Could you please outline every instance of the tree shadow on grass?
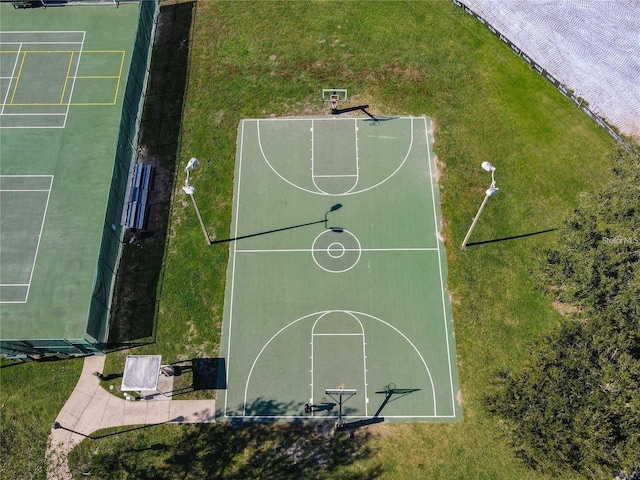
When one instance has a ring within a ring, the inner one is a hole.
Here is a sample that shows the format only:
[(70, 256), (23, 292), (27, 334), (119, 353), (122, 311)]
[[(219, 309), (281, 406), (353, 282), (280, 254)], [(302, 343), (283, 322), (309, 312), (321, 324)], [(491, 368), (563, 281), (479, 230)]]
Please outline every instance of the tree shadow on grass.
[[(299, 421), (294, 423), (230, 422), (155, 427), (102, 439), (98, 442), (82, 442), (72, 454), (70, 459), (73, 473), (91, 472), (92, 478), (135, 478), (139, 480), (206, 479), (244, 480), (249, 479), (289, 479), (312, 478), (371, 479), (378, 478), (382, 473), (382, 465), (366, 462), (374, 453), (371, 446), (372, 434), (363, 429), (352, 434), (334, 431), (334, 421), (308, 423)], [(271, 403), (271, 409), (285, 411), (290, 407), (270, 399), (259, 399), (261, 403)], [(357, 469), (348, 467), (359, 461), (364, 461)]]

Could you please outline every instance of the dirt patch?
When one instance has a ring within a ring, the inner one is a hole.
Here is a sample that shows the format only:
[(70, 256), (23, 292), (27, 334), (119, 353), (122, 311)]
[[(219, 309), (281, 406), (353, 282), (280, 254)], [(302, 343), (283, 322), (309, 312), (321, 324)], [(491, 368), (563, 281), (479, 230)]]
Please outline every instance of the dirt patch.
[(568, 304), (558, 301), (554, 301), (552, 304), (553, 308), (559, 313), (564, 316), (570, 316), (580, 312), (580, 308), (576, 306)]
[(439, 183), (440, 179), (442, 176), (442, 170), (445, 165), (443, 162), (441, 162), (437, 156), (434, 156), (434, 162), (435, 168), (432, 177)]

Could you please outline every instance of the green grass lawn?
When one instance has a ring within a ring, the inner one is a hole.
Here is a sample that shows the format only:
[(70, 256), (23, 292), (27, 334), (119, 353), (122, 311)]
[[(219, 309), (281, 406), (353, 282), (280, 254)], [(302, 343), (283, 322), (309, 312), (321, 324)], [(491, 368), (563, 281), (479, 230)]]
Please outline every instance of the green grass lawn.
[[(200, 158), (200, 165), (190, 177), (207, 230), (220, 239), (229, 236), (237, 124), (243, 118), (327, 113), (319, 98), (322, 87), (347, 87), (353, 104), (368, 103), (373, 113), (396, 115), (430, 115), (435, 121), (435, 150), (441, 166), (440, 188), (458, 358), (464, 421), (453, 424), (380, 425), (367, 429), (366, 448), (356, 449), (348, 461), (307, 476), (311, 478), (551, 479), (526, 467), (512, 452), (496, 418), (489, 415), (483, 403), (498, 370), (519, 365), (528, 354), (529, 343), (558, 322), (558, 315), (543, 294), (535, 290), (531, 273), (543, 260), (536, 250), (554, 241), (554, 232), (538, 233), (559, 227), (564, 217), (577, 207), (580, 192), (593, 191), (609, 177), (609, 167), (602, 161), (614, 144), (608, 136), (478, 22), (447, 0), (422, 2), (238, 2), (206, 0), (198, 3), (192, 46), (190, 74), (184, 117), (177, 185), (184, 181), (184, 166), (191, 155)], [(136, 350), (136, 354), (161, 353), (166, 363), (204, 356), (218, 356), (228, 246), (206, 246), (191, 202), (176, 188), (157, 324), (156, 343)], [(79, 466), (121, 452), (160, 478), (175, 478), (160, 468), (170, 462), (210, 462), (212, 457), (226, 454), (228, 469), (218, 470), (220, 478), (244, 478), (239, 475), (273, 473), (272, 478), (289, 478), (286, 471), (246, 469), (256, 460), (256, 441), (279, 443), (283, 426), (268, 434), (261, 425), (236, 430), (228, 426), (190, 428), (165, 426), (80, 444), (71, 458)], [(485, 159), (494, 163), (499, 194), (488, 203), (465, 252), (459, 248), (491, 180), (479, 166)], [(223, 435), (229, 442), (211, 446), (211, 457), (189, 457), (187, 446)], [(110, 354), (105, 374), (121, 372), (123, 354)], [(199, 478), (196, 467), (179, 478)], [(105, 478), (95, 463), (92, 478)], [(119, 462), (101, 463), (115, 469)], [(290, 470), (292, 478), (303, 471)]]
[(45, 451), (51, 426), (74, 388), (82, 369), (82, 359), (76, 359), (63, 361), (33, 362), (22, 363), (1, 359), (0, 364), (0, 476), (3, 480), (44, 479), (46, 471)]

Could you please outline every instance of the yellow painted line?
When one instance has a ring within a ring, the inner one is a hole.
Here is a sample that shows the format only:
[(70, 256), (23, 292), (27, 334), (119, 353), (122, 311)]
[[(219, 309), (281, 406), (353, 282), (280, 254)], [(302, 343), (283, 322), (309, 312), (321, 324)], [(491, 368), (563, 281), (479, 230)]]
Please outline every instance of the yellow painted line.
[[(117, 75), (90, 75), (70, 77), (71, 68), (73, 64), (74, 53), (80, 53), (80, 50), (40, 50), (26, 51), (22, 50), (23, 56), (17, 76), (13, 88), (13, 94), (10, 102), (6, 105), (19, 106), (57, 106), (64, 105), (63, 101), (66, 91), (68, 83), (71, 78), (80, 79), (117, 79), (116, 88), (112, 102), (77, 102), (79, 103), (70, 102), (69, 106), (111, 106), (116, 105), (123, 74), (126, 50), (83, 50), (81, 54), (90, 53), (112, 53), (121, 55), (119, 70)], [(62, 53), (71, 54), (61, 97), (60, 103), (13, 103), (19, 81), (27, 53)], [(7, 53), (19, 53), (16, 51)]]
[(15, 95), (16, 94), (18, 85), (25, 60), (27, 52), (25, 51), (23, 55), (22, 59), (14, 87), (11, 99), (9, 103), (10, 105), (14, 103), (13, 102)]
[(70, 74), (73, 61), (74, 53), (73, 55), (73, 51), (70, 56), (68, 67), (64, 83), (60, 100), (60, 103), (62, 106), (68, 83), (69, 82)]
[(120, 70), (118, 74), (118, 80), (114, 97), (113, 104), (114, 105), (116, 104), (120, 86), (123, 68), (125, 56), (125, 51), (120, 51), (121, 55), (121, 59)]

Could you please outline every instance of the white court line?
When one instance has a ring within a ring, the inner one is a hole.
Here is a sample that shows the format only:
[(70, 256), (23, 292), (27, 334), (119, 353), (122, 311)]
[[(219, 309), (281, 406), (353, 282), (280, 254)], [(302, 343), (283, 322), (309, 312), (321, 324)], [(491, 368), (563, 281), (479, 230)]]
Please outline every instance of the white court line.
[(37, 259), (43, 231), (50, 199), (53, 181), (54, 181), (54, 176), (51, 176), (50, 179), (49, 191), (44, 211), (42, 217), (42, 221), (38, 238), (35, 255), (29, 280), (29, 284), (25, 298), (25, 304), (28, 299), (29, 294), (33, 276), (35, 270), (35, 266)]
[[(2, 125), (1, 129), (38, 129), (49, 128), (53, 129), (64, 128), (64, 125), (46, 126), (10, 126)], [(6, 114), (2, 116), (7, 116)]]
[(358, 175), (354, 174), (342, 174), (340, 175), (314, 175), (314, 177), (319, 178), (335, 178), (354, 177), (358, 177)]
[(351, 316), (359, 325), (361, 330), (361, 334), (315, 334), (315, 329), (318, 323), (327, 315), (334, 312), (328, 310), (318, 317), (314, 323), (311, 330), (311, 376), (311, 381), (310, 385), (311, 389), (311, 394), (310, 403), (314, 404), (313, 392), (314, 388), (314, 356), (313, 352), (314, 342), (313, 336), (360, 336), (362, 339), (362, 343), (363, 367), (364, 397), (365, 417), (368, 417), (368, 407), (369, 399), (368, 394), (367, 371), (367, 365), (366, 344), (364, 328), (360, 319), (351, 312), (348, 311), (344, 312)]
[(80, 33), (83, 31), (78, 31), (70, 30), (72, 31), (62, 30), (57, 30), (53, 31), (47, 30), (17, 30), (15, 31), (8, 31), (0, 32), (0, 33), (5, 34), (16, 34), (16, 33), (20, 34), (25, 33), (29, 34), (38, 33), (45, 33), (49, 34), (53, 33), (55, 34), (60, 33), (64, 34), (69, 33)]
[(0, 45), (16, 45), (20, 44), (25, 45), (49, 45), (62, 44), (60, 45), (74, 44), (83, 45), (84, 39), (81, 41), (62, 41), (58, 42), (48, 41), (41, 41), (37, 42), (29, 41), (16, 42), (18, 41), (10, 42), (4, 41), (0, 42)]
[(34, 256), (28, 283), (26, 284), (4, 284), (1, 286), (26, 286), (27, 288), (26, 294), (24, 300), (22, 301), (0, 302), (3, 303), (25, 303), (27, 302), (38, 256), (39, 249), (41, 241), (49, 203), (51, 194), (52, 186), (55, 177), (51, 175), (7, 175), (7, 177), (48, 177), (50, 181), (48, 190), (43, 189), (39, 190), (15, 190), (5, 189), (1, 191), (24, 192), (34, 191), (39, 192), (48, 191), (46, 203), (42, 216), (42, 220), (38, 236), (38, 240)]
[[(312, 181), (317, 190), (324, 195), (329, 195), (333, 196), (338, 195), (345, 195), (350, 193), (357, 186), (359, 178), (359, 167), (358, 144), (358, 132), (357, 119), (353, 118), (354, 130), (354, 149), (355, 167), (356, 174), (332, 175), (316, 175), (315, 170), (315, 152), (314, 148), (315, 140), (315, 135), (314, 120), (312, 120), (311, 135), (311, 171)], [(316, 182), (316, 178), (356, 178), (354, 185), (348, 190), (339, 194), (332, 194), (321, 189)]]
[[(362, 312), (347, 310), (338, 310), (334, 309), (312, 313), (294, 320), (280, 329), (265, 343), (256, 356), (253, 362), (246, 379), (243, 404), (243, 413), (242, 417), (246, 417), (246, 412), (248, 389), (252, 374), (261, 356), (274, 339), (287, 329), (301, 321), (316, 315), (320, 315), (316, 322), (325, 315), (334, 312), (343, 312), (348, 314), (359, 320), (356, 316), (363, 316), (379, 322), (391, 329), (403, 338), (413, 349), (422, 363), (428, 376), (433, 400), (434, 416), (415, 416), (415, 418), (449, 418), (449, 416), (437, 416), (437, 400), (434, 381), (426, 361), (417, 347), (410, 339), (395, 326), (375, 316)], [(225, 418), (226, 416), (226, 401), (225, 399)], [(311, 383), (313, 389), (313, 374)], [(414, 418), (414, 416), (409, 416), (406, 418)], [(312, 361), (312, 372), (313, 370), (313, 359)], [(312, 389), (311, 397), (314, 394)], [(454, 409), (454, 417), (455, 415), (455, 407)]]
[(0, 189), (0, 192), (46, 192), (50, 190), (44, 189)]
[(359, 129), (358, 127), (357, 120), (354, 119), (354, 129), (355, 147), (355, 151), (354, 153), (355, 157), (356, 169), (357, 179), (354, 185), (345, 193), (349, 193), (353, 191), (359, 182), (359, 172), (360, 168), (359, 163), (359, 140), (358, 133)]
[[(41, 116), (39, 117), (46, 116), (65, 116), (68, 114), (64, 113), (2, 113), (2, 116), (8, 117), (9, 116)], [(12, 128), (10, 127), (2, 127), (5, 128)], [(37, 127), (40, 128), (42, 127)]]
[[(312, 153), (313, 151), (313, 122), (326, 120), (335, 121), (347, 121), (350, 119), (317, 119), (313, 118), (291, 119), (254, 119), (250, 121), (256, 121), (258, 146), (264, 160), (273, 173), (286, 183), (293, 187), (302, 191), (316, 195), (335, 196), (340, 196), (353, 195), (365, 192), (377, 187), (389, 181), (404, 165), (408, 159), (413, 147), (414, 137), (414, 117), (401, 117), (398, 119), (406, 120), (410, 120), (410, 124), (409, 128), (410, 134), (410, 140), (407, 151), (404, 158), (395, 170), (385, 178), (377, 183), (361, 190), (356, 190), (338, 194), (333, 194), (324, 192), (317, 190), (311, 190), (296, 184), (286, 178), (275, 169), (269, 160), (264, 150), (261, 139), (260, 128), (260, 122), (281, 121), (311, 121), (312, 126), (311, 131)], [(358, 118), (354, 118), (354, 122), (357, 129), (357, 124)], [(313, 165), (312, 167), (312, 177), (313, 175)]]
[[(284, 177), (275, 169), (269, 161), (267, 156), (263, 149), (260, 132), (260, 120), (256, 120), (258, 146), (260, 150), (262, 156), (265, 161), (272, 171), (282, 180), (293, 187), (312, 194), (321, 194), (321, 192), (310, 190), (295, 184)], [(311, 135), (312, 141), (313, 143), (313, 135)], [(313, 124), (313, 120), (311, 120), (312, 126)], [(311, 151), (313, 152), (313, 147)]]
[[(449, 369), (449, 375), (453, 415), (438, 415), (434, 383), (429, 369), (421, 353), (413, 343), (393, 325), (364, 313), (359, 314), (376, 319), (391, 328), (403, 337), (412, 347), (421, 360), (428, 374), (432, 390), (434, 409), (434, 415), (391, 415), (386, 417), (390, 418), (425, 419), (456, 418), (455, 394), (453, 387), (450, 343), (449, 334), (447, 324), (447, 316), (442, 265), (442, 255), (439, 242), (436, 237), (437, 248), (396, 248), (374, 249), (359, 249), (363, 251), (433, 251), (438, 253), (438, 258), (445, 336)], [(231, 328), (233, 321), (233, 310), (235, 279), (236, 253), (302, 252), (308, 252), (312, 249), (237, 249), (233, 246), (231, 272), (229, 328), (227, 351), (227, 385), (229, 385), (231, 358)], [(293, 324), (311, 315), (307, 315), (285, 326), (266, 343), (256, 357), (248, 375), (245, 386), (245, 397), (242, 415), (227, 415), (228, 388), (225, 392), (224, 417), (228, 418), (269, 419), (279, 418), (284, 419), (300, 419), (309, 417), (298, 415), (260, 415), (250, 416), (246, 415), (248, 389), (251, 376), (255, 366), (264, 350), (279, 333)], [(244, 129), (247, 119), (243, 119), (240, 134), (240, 151), (238, 163), (238, 179), (236, 205), (235, 232), (234, 236), (238, 237), (239, 219), (240, 189), (244, 139)], [(295, 188), (314, 194), (321, 193), (308, 190), (292, 183), (280, 175), (269, 162), (263, 149), (260, 136), (260, 120), (255, 120), (258, 136), (258, 143), (262, 156), (268, 165), (278, 177)], [(412, 150), (414, 137), (413, 117), (408, 117), (411, 121), (410, 131), (411, 137), (409, 148), (403, 161), (390, 176), (377, 184), (364, 190), (350, 193), (361, 193), (384, 183), (396, 173), (406, 162)], [(431, 194), (434, 213), (435, 232), (438, 233), (438, 222), (436, 206), (433, 175), (431, 175)], [(432, 170), (432, 158), (426, 119), (422, 119), (425, 126), (426, 145), (430, 174)], [(291, 121), (291, 119), (269, 119), (268, 121)], [(343, 418), (364, 418), (361, 416), (346, 416)], [(321, 419), (332, 418), (327, 416)]]
[[(230, 295), (229, 304), (229, 326), (227, 352), (226, 371), (226, 383), (224, 407), (225, 417), (227, 410), (227, 405), (230, 368), (231, 366), (231, 346), (233, 315), (234, 292), (235, 282), (236, 251), (235, 242), (231, 242), (230, 248), (234, 251), (232, 255)], [(242, 120), (240, 133), (238, 166), (237, 179), (236, 202), (235, 207), (235, 216), (234, 237), (238, 237), (239, 210), (241, 179), (244, 139), (244, 134), (245, 120)]]
[[(69, 92), (66, 111), (62, 128), (66, 127), (66, 122), (68, 117), (68, 113), (70, 108), (74, 89), (78, 74), (79, 67), (83, 51), (86, 33), (87, 32), (82, 31), (82, 41), (79, 49), (78, 56), (76, 62), (76, 67), (73, 76), (71, 87)], [(65, 86), (68, 79), (68, 76), (65, 80)], [(73, 56), (73, 52), (71, 55)]]
[(314, 389), (314, 347), (313, 337), (310, 343), (310, 368), (309, 373), (310, 371), (310, 386), (309, 403), (313, 405)]
[(13, 67), (10, 80), (7, 89), (7, 91), (3, 100), (2, 107), (0, 110), (0, 115), (4, 114), (4, 109), (12, 86), (15, 75), (16, 68), (19, 60), (22, 48), (22, 43), (20, 43)]
[[(326, 122), (331, 122), (352, 120), (361, 120), (365, 122), (370, 122), (371, 120), (366, 117), (348, 117), (338, 118), (331, 116), (333, 117), (285, 117), (263, 118), (248, 118), (243, 120), (250, 121), (260, 121), (264, 123), (273, 122), (280, 122), (303, 121)], [(415, 118), (422, 118), (424, 117), (403, 116), (393, 117), (393, 120), (409, 120)], [(393, 139), (398, 137), (389, 137)]]
[[(6, 117), (64, 117), (61, 125), (36, 125), (32, 126), (10, 125), (9, 126), (3, 125), (2, 128), (15, 129), (65, 128), (70, 108), (86, 36), (86, 31), (18, 31), (4, 32), (0, 31), (0, 48), (5, 45), (19, 45), (18, 53), (16, 59), (16, 63), (20, 56), (21, 50), (30, 51), (29, 49), (23, 49), (23, 46), (32, 45), (67, 45), (74, 46), (72, 52), (78, 52), (75, 70), (72, 77), (65, 78), (65, 86), (69, 78), (72, 78), (65, 110), (63, 113), (5, 113), (5, 107), (7, 104), (7, 97), (11, 89), (11, 85), (15, 76), (15, 63), (9, 86), (0, 110), (0, 115)], [(33, 37), (34, 34), (45, 34), (49, 37), (43, 40), (14, 41), (8, 40), (2, 40), (2, 38), (7, 38), (11, 35), (27, 35)], [(69, 35), (67, 34), (80, 35), (80, 40), (67, 40), (59, 41), (50, 39), (62, 35)], [(79, 49), (75, 49), (74, 45), (79, 45)]]
[[(439, 252), (439, 248), (424, 247), (426, 248), (357, 248), (344, 248), (345, 252), (357, 251), (366, 252), (387, 252), (404, 251), (408, 252), (421, 251), (435, 251)], [(323, 252), (327, 250), (326, 248), (316, 249), (307, 248), (305, 249), (238, 249), (234, 252), (241, 253), (277, 253), (302, 252), (307, 253), (315, 251)]]
[(364, 336), (364, 333), (312, 333), (312, 336)]
[(8, 174), (6, 175), (0, 175), (1, 177), (16, 178), (22, 178), (26, 177), (35, 178), (49, 178), (53, 176), (49, 175), (40, 175), (36, 174), (24, 175)]
[[(245, 420), (312, 420), (321, 422), (331, 419), (337, 419), (338, 415), (331, 415), (312, 417), (304, 415), (225, 415), (222, 417), (231, 419), (236, 418), (241, 418)], [(455, 418), (455, 415), (384, 415), (384, 419), (438, 419)], [(344, 415), (343, 414), (342, 419), (357, 420), (368, 418), (364, 416)]]
[(440, 251), (440, 241), (437, 237), (437, 232), (439, 232), (438, 219), (436, 205), (435, 192), (434, 177), (432, 170), (432, 159), (429, 138), (428, 127), (426, 118), (424, 118), (425, 135), (427, 151), (430, 179), (435, 232), (436, 232), (436, 242), (438, 249), (438, 259), (442, 304), (446, 343), (450, 385), (453, 414), (455, 416), (456, 410), (455, 397), (455, 393), (453, 389), (453, 384), (451, 358), (450, 345), (450, 341), (447, 323), (447, 315), (444, 282), (442, 268), (442, 255)]

